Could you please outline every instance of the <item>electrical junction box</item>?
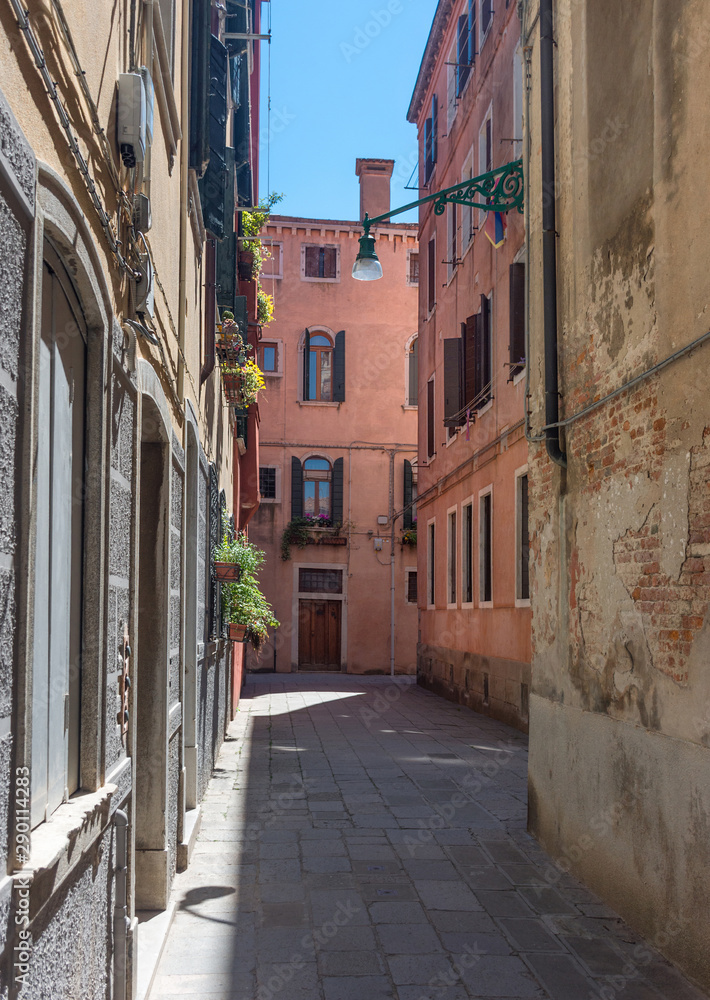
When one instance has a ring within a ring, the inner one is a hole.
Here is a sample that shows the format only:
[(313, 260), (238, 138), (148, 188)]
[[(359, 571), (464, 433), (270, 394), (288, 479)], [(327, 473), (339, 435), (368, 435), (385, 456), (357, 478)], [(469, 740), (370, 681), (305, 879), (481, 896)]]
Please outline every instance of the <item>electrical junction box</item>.
[(133, 195), (133, 226), (136, 231), (144, 233), (150, 230), (152, 223), (150, 200), (145, 194), (138, 193)]
[(120, 74), (119, 81), (117, 127), (117, 139), (123, 161), (126, 167), (131, 168), (144, 161), (146, 148), (146, 102), (145, 87), (142, 75), (136, 72)]
[(388, 517), (385, 515), (379, 515), (377, 519), (378, 526), (379, 525), (386, 525), (388, 522)]
[(150, 257), (147, 253), (139, 255), (139, 264), (138, 269), (141, 273), (141, 279), (136, 282), (135, 289), (135, 309), (136, 313), (148, 314), (152, 320), (154, 313), (154, 282), (153, 269)]

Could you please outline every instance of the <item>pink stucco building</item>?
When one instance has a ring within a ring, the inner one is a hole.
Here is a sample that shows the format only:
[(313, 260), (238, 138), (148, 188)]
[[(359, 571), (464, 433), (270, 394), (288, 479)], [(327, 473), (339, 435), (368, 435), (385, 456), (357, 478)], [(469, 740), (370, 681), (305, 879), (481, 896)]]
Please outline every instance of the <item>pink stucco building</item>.
[[(385, 272), (382, 281), (358, 283), (350, 277), (362, 230), (359, 222), (273, 216), (263, 236), (272, 253), (261, 281), (275, 301), (275, 318), (263, 332), (258, 358), (267, 384), (260, 397), (260, 505), (250, 524), (250, 539), (268, 552), (261, 580), (281, 625), (258, 658), (250, 653), (250, 666), (257, 669), (346, 671), (353, 673), (414, 673), (416, 665), (417, 609), (416, 545), (411, 545), (412, 507), (402, 516), (416, 488), (417, 420), (417, 339), (418, 257), (417, 226), (394, 222), (377, 227), (377, 252)], [(361, 184), (361, 214), (387, 212), (392, 160), (360, 160), (355, 167)], [(285, 529), (297, 518), (305, 545), (282, 546)]]

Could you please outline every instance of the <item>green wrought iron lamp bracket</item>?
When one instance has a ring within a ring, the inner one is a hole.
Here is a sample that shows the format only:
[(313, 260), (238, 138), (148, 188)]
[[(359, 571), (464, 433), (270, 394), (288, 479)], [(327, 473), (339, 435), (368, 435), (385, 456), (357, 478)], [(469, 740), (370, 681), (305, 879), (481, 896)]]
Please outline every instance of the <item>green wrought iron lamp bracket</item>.
[(371, 218), (366, 214), (362, 223), (365, 237), (369, 236), (370, 227), (428, 202), (434, 202), (434, 213), (439, 216), (444, 213), (447, 203), (457, 204), (486, 211), (505, 212), (516, 210), (522, 214), (524, 203), (524, 184), (522, 159), (517, 159), (502, 166), (378, 216)]

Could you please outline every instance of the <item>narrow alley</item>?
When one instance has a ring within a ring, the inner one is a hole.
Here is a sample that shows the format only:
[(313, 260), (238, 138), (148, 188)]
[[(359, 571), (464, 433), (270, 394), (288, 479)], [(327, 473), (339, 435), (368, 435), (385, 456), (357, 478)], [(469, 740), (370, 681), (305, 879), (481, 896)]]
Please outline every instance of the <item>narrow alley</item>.
[[(403, 678), (308, 675), (251, 675), (204, 800), (201, 830), (188, 870), (176, 878), (173, 893), (176, 913), (149, 996), (151, 1000), (432, 1000), (464, 1000), (469, 997), (568, 1000), (701, 1000), (702, 996), (674, 968), (541, 850), (526, 832), (527, 739), (517, 731), (441, 699)], [(611, 834), (610, 820), (586, 832), (581, 849), (594, 850), (598, 840)], [(683, 932), (673, 925), (667, 935)]]

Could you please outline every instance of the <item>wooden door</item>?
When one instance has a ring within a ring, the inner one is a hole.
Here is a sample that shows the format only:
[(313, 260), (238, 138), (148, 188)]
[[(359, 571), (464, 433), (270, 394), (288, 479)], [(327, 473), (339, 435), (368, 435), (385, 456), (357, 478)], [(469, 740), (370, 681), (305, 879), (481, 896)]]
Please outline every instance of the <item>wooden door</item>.
[(340, 670), (341, 652), (341, 618), (342, 602), (322, 599), (299, 601), (299, 667), (303, 669), (316, 670)]

